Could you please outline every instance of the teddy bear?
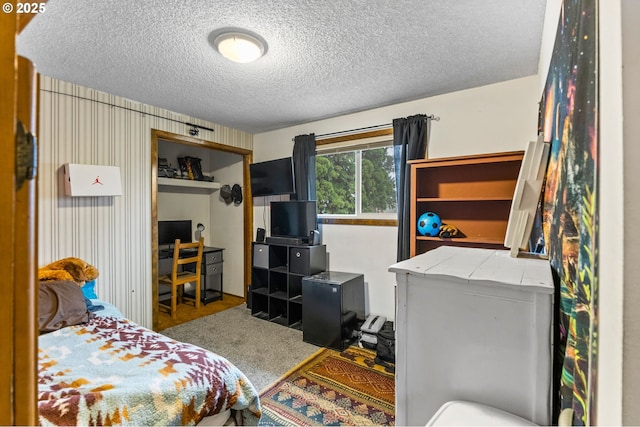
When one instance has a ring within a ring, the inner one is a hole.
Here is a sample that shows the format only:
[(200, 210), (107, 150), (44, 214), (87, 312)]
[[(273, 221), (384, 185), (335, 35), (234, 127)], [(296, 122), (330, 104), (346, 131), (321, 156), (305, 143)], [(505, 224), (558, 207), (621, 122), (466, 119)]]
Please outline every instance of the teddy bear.
[(38, 277), (39, 281), (66, 280), (75, 282), (80, 286), (84, 285), (86, 281), (91, 281), (95, 279), (99, 276), (98, 270), (93, 266), (79, 258), (72, 257), (68, 257), (63, 259), (55, 261), (43, 267), (39, 268), (38, 273)]

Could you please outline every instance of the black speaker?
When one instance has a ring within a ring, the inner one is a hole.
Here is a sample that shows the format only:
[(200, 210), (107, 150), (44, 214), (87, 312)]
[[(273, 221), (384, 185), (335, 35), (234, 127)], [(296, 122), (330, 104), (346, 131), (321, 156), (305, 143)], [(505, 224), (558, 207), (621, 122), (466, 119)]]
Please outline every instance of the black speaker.
[(256, 242), (264, 242), (265, 236), (265, 229), (261, 228), (258, 228), (257, 231), (256, 238)]

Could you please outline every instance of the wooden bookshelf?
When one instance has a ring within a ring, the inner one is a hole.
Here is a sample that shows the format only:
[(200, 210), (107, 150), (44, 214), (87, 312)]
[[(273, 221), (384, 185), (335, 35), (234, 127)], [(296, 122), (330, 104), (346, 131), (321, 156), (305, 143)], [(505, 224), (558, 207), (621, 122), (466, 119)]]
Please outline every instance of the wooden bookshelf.
[[(445, 158), (418, 160), (410, 161), (411, 175), (411, 207), (410, 218), (412, 224), (410, 251), (412, 257), (443, 245), (504, 249), (503, 245), (513, 196), (524, 153), (524, 151), (505, 152)], [(434, 212), (439, 215), (443, 223), (456, 226), (466, 237), (443, 238), (419, 235), (417, 228), (417, 219), (423, 212)]]

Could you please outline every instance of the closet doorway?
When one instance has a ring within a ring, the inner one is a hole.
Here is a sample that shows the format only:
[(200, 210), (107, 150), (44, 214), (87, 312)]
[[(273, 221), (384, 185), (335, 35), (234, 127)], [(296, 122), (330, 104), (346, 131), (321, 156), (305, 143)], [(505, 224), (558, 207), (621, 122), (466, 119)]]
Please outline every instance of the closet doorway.
[[(229, 293), (231, 299), (246, 301), (247, 285), (250, 281), (253, 208), (249, 187), (249, 166), (252, 162), (252, 150), (240, 148), (158, 130), (151, 130), (151, 165), (152, 177), (151, 181), (152, 269), (152, 321), (154, 330), (159, 330), (158, 289), (158, 277), (166, 267), (159, 259), (158, 228), (158, 220), (169, 220), (192, 219), (194, 234), (198, 223), (205, 225), (205, 230), (201, 232), (205, 239), (205, 245), (224, 248), (223, 255), (223, 283), (225, 296)], [(213, 175), (213, 184), (193, 181), (193, 186), (188, 185), (189, 181), (175, 179), (180, 186), (166, 185), (167, 181), (158, 177), (158, 162), (160, 158), (166, 158), (171, 168), (179, 169), (177, 157), (188, 156), (202, 159), (201, 165), (202, 173), (207, 176)], [(236, 203), (225, 200), (220, 193), (220, 186), (239, 184), (242, 189), (242, 202)], [(211, 310), (200, 310), (204, 316)], [(207, 305), (220, 304), (219, 300)]]

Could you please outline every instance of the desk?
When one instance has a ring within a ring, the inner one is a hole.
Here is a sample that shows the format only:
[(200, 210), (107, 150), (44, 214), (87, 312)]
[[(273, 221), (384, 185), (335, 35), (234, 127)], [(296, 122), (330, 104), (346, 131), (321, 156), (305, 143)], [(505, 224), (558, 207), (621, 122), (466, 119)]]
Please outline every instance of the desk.
[[(203, 246), (203, 251), (201, 269), (201, 302), (205, 304), (214, 301), (223, 299), (223, 248)], [(168, 261), (172, 263), (173, 254), (173, 250), (166, 249), (162, 249), (158, 251), (159, 260)], [(185, 289), (185, 294), (189, 295), (193, 297), (193, 291), (189, 291)], [(195, 265), (190, 267), (195, 269)], [(191, 266), (185, 266), (186, 269)]]

